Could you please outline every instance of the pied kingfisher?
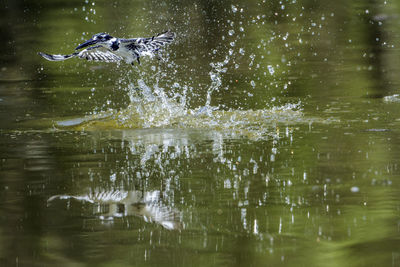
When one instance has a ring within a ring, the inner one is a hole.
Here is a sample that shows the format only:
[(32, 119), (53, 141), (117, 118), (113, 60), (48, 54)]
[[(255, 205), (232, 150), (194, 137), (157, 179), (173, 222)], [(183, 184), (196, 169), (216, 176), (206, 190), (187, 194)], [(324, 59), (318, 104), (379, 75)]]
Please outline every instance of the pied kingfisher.
[(146, 55), (150, 56), (154, 56), (163, 45), (173, 42), (175, 34), (169, 31), (165, 31), (155, 36), (147, 38), (136, 38), (126, 39), (113, 37), (106, 33), (99, 33), (92, 36), (92, 38), (79, 45), (79, 46), (74, 49), (77, 50), (87, 47), (86, 49), (67, 55), (55, 55), (39, 52), (38, 54), (51, 61), (62, 61), (73, 57), (77, 57), (88, 60), (93, 61), (116, 62), (125, 61), (126, 63), (134, 65), (135, 60), (140, 64), (139, 58)]

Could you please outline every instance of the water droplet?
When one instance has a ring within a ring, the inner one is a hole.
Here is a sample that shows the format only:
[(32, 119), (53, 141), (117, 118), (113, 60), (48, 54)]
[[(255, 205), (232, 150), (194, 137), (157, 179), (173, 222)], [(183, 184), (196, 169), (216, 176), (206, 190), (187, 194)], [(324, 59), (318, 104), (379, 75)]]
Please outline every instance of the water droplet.
[(235, 32), (234, 30), (229, 30), (228, 33), (231, 37)]
[(233, 5), (231, 6), (233, 13), (236, 13), (238, 10), (236, 6)]
[(354, 187), (350, 187), (352, 188), (350, 189), (352, 193), (356, 193), (360, 191), (359, 187), (355, 186), (352, 186)]
[(240, 54), (243, 55), (245, 54), (245, 52), (244, 48), (240, 48), (239, 51)]
[(268, 65), (267, 67), (270, 74), (273, 75), (275, 71), (273, 67), (274, 66)]

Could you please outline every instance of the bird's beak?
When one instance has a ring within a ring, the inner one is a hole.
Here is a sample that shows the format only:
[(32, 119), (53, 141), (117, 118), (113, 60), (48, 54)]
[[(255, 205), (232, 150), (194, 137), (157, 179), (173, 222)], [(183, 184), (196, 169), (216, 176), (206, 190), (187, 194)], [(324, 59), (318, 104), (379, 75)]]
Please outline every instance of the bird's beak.
[(99, 41), (97, 40), (90, 39), (86, 41), (75, 48), (75, 50), (78, 50), (85, 47), (95, 44)]

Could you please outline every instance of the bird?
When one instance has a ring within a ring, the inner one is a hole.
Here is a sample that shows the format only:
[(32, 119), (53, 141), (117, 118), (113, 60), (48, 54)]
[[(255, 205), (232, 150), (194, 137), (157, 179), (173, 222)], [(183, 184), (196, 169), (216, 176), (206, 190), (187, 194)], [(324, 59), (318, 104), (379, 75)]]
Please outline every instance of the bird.
[(136, 191), (138, 190), (127, 191), (118, 189), (112, 190), (105, 190), (101, 188), (87, 188), (85, 193), (78, 195), (55, 195), (48, 198), (47, 202), (50, 204), (58, 200), (67, 200), (74, 199), (83, 203), (91, 203), (105, 208), (96, 214), (101, 216), (102, 218), (107, 217), (109, 218), (125, 216), (138, 216), (143, 218), (147, 222), (153, 222), (159, 224), (169, 230), (178, 230), (182, 228), (181, 215), (180, 211), (167, 205), (161, 200), (162, 196), (161, 192), (157, 190), (153, 191)]
[(49, 61), (61, 61), (76, 57), (92, 61), (115, 62), (119, 62), (124, 61), (128, 64), (134, 65), (134, 61), (140, 64), (140, 56), (155, 56), (159, 59), (162, 59), (158, 54), (159, 49), (165, 45), (173, 42), (176, 34), (168, 30), (158, 34), (156, 36), (145, 38), (131, 38), (127, 39), (114, 37), (106, 33), (98, 33), (93, 35), (92, 38), (84, 42), (76, 47), (75, 50), (81, 50), (68, 55), (50, 54), (39, 52), (37, 53)]

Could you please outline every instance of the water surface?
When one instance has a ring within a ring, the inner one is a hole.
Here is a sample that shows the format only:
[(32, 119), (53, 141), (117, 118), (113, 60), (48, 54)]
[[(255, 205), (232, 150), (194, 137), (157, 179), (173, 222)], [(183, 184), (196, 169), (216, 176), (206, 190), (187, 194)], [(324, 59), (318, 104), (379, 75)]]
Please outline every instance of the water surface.
[[(399, 3), (387, 1), (242, 1), (236, 2), (204, 1), (119, 1), (5, 1), (0, 22), (3, 39), (0, 74), (0, 265), (13, 266), (400, 266), (399, 226), (400, 222), (399, 161), (400, 157), (399, 84)], [(63, 62), (49, 62), (36, 55), (37, 51), (68, 54), (80, 43), (99, 31), (120, 37), (151, 36), (166, 29), (176, 32), (178, 40), (163, 51), (164, 61), (143, 58), (140, 66), (106, 64), (75, 59)]]

